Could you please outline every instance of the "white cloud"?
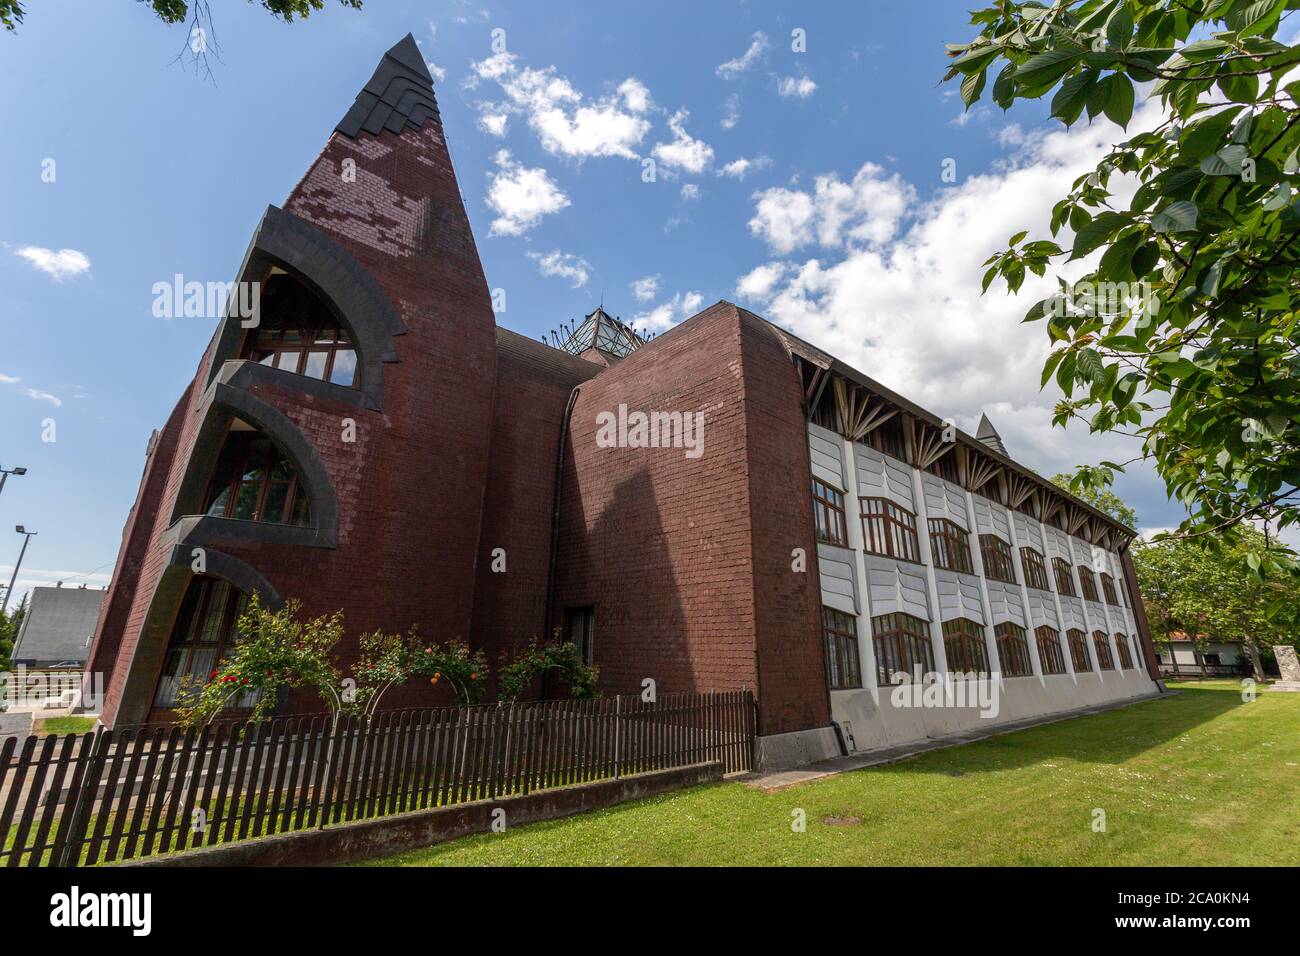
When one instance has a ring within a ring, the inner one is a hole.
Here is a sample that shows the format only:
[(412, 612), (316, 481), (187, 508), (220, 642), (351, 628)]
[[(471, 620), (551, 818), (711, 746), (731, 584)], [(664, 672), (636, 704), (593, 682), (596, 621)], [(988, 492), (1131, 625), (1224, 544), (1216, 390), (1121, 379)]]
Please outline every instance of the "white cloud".
[(816, 176), (813, 193), (795, 189), (775, 187), (756, 193), (756, 214), (749, 222), (750, 232), (767, 242), (775, 252), (784, 254), (815, 241), (823, 247), (836, 248), (846, 243), (880, 244), (893, 237), (904, 215), (916, 201), (916, 190), (897, 174), (886, 175), (883, 168), (873, 163), (865, 163), (847, 184), (834, 174)]
[(576, 255), (555, 250), (546, 254), (531, 252), (527, 253), (528, 257), (537, 263), (539, 271), (543, 276), (570, 279), (573, 289), (585, 286), (590, 276), (591, 266), (586, 260)]
[(717, 175), (730, 177), (743, 181), (748, 174), (757, 170), (765, 168), (771, 165), (771, 159), (766, 156), (759, 156), (752, 159), (742, 157), (726, 164), (717, 170)]
[(685, 293), (677, 293), (670, 299), (653, 308), (633, 316), (629, 324), (638, 331), (661, 332), (696, 314), (703, 303), (703, 295), (696, 290)]
[(17, 387), (19, 391), (27, 397), (37, 401), (47, 401), (57, 407), (62, 406), (63, 402), (59, 397), (47, 391), (23, 385), (21, 377), (0, 373), (0, 384), (13, 385)]
[(698, 200), (701, 194), (700, 188), (697, 184), (691, 183), (687, 183), (682, 186), (680, 192), (680, 198), (684, 201), (688, 202)]
[(740, 113), (741, 99), (739, 94), (733, 93), (724, 101), (723, 108), (723, 114), (720, 124), (723, 129), (732, 129), (737, 125), (740, 119)]
[(634, 78), (625, 79), (613, 94), (588, 99), (552, 66), (541, 69), (524, 67), (514, 53), (502, 52), (473, 64), (468, 86), (476, 89), (482, 81), (496, 82), (505, 98), (502, 102), (484, 101), (478, 104), (480, 125), (492, 135), (504, 135), (507, 116), (513, 114), (524, 116), (545, 150), (553, 154), (575, 159), (610, 156), (637, 158), (636, 148), (652, 126), (645, 115), (653, 108), (653, 101), (646, 86)]
[[(751, 231), (780, 255), (816, 243), (816, 256), (766, 262), (737, 279), (737, 295), (762, 313), (939, 415), (953, 417), (962, 428), (973, 433), (981, 411), (987, 411), (1014, 456), (1048, 475), (1083, 462), (1126, 459), (1133, 454), (1132, 441), (1121, 436), (1088, 436), (1085, 429), (1051, 427), (1052, 408), (1059, 397), (1054, 388), (1039, 392), (1040, 372), (1050, 344), (1041, 323), (1020, 323), (1027, 307), (1057, 287), (1051, 271), (1044, 278), (1028, 277), (1019, 296), (1007, 296), (998, 283), (981, 297), (982, 263), (1016, 232), (1028, 227), (1031, 237), (1047, 237), (1052, 206), (1125, 134), (1107, 121), (1026, 135), (990, 173), (968, 177), (922, 201), (912, 186), (868, 163), (846, 184), (835, 173), (818, 177), (814, 190), (775, 189), (756, 193)], [(1155, 126), (1157, 108), (1149, 104), (1138, 112), (1128, 134)], [(1115, 208), (1125, 208), (1133, 186), (1112, 178)], [(1086, 272), (1092, 259), (1073, 264), (1071, 276)]]
[(648, 302), (653, 300), (657, 294), (660, 277), (656, 275), (649, 275), (633, 281), (630, 286), (636, 299), (640, 302)]
[(500, 150), (494, 158), (499, 171), (489, 174), (490, 181), (486, 203), (497, 215), (490, 225), (489, 235), (522, 235), (537, 225), (544, 216), (552, 214), (570, 205), (570, 200), (542, 168), (527, 168), (512, 159), (508, 150)]
[(700, 174), (711, 164), (714, 154), (712, 147), (687, 133), (684, 126), (690, 115), (685, 109), (676, 111), (668, 120), (668, 124), (675, 137), (670, 143), (657, 142), (652, 151), (653, 155), (662, 165), (671, 169), (680, 169), (691, 174)]
[(64, 248), (57, 251), (39, 246), (23, 246), (14, 251), (16, 255), (28, 261), (34, 266), (59, 281), (88, 272), (92, 262), (86, 254), (74, 249)]
[(771, 47), (766, 35), (761, 31), (753, 34), (752, 42), (746, 51), (741, 56), (723, 63), (716, 68), (716, 74), (723, 79), (732, 79), (743, 73), (762, 58), (763, 54)]
[(446, 69), (438, 65), (430, 60), (426, 65), (432, 77), (436, 82), (441, 83), (445, 80), (447, 73)]
[(778, 92), (783, 97), (793, 97), (801, 99), (806, 99), (813, 95), (818, 85), (810, 78), (805, 76), (799, 77), (788, 76), (781, 79), (778, 85)]

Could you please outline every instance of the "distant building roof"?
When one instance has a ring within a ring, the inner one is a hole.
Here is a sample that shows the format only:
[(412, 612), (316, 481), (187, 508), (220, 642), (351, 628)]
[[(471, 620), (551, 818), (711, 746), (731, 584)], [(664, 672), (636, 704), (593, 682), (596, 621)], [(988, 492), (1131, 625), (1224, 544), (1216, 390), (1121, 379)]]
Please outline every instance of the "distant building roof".
[(96, 626), (105, 591), (70, 587), (37, 587), (32, 590), (28, 607), (24, 615), (12, 656), (14, 664), (46, 665), (64, 661), (77, 661), (83, 663), (87, 660), (90, 641)]

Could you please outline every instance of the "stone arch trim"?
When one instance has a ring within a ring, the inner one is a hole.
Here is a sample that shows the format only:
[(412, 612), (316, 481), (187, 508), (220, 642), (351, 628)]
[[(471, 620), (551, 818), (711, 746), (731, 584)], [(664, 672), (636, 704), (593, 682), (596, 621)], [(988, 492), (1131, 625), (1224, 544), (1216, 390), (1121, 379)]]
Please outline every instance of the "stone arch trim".
[[(323, 548), (337, 548), (339, 520), (338, 498), (328, 472), (314, 446), (286, 415), (250, 393), (219, 379), (205, 393), (197, 413), (203, 421), (195, 438), (171, 518), (168, 535), (177, 545), (204, 546), (215, 540), (239, 540)], [(308, 492), (311, 505), (311, 525), (305, 527), (201, 515), (202, 496), (232, 420), (236, 417), (255, 426), (293, 462)], [(227, 363), (226, 370), (237, 370), (242, 363)]]
[[(383, 364), (398, 361), (395, 338), (407, 331), (379, 282), (343, 247), (320, 230), (296, 216), (272, 205), (267, 209), (257, 227), (238, 274), (238, 281), (256, 281), (272, 266), (279, 266), (317, 294), (343, 325), (351, 331), (359, 356), (365, 408), (383, 409)], [(227, 315), (220, 325), (206, 381), (212, 383), (224, 363), (235, 356), (244, 331), (238, 316)]]
[[(129, 726), (145, 722), (151, 710), (159, 676), (180, 604), (191, 579), (195, 544), (177, 543), (171, 548), (155, 585), (120, 700), (113, 718), (113, 727)], [(204, 547), (205, 574), (224, 579), (246, 594), (258, 592), (264, 606), (273, 611), (280, 609), (286, 603), (278, 591), (260, 572), (240, 559), (215, 549)]]

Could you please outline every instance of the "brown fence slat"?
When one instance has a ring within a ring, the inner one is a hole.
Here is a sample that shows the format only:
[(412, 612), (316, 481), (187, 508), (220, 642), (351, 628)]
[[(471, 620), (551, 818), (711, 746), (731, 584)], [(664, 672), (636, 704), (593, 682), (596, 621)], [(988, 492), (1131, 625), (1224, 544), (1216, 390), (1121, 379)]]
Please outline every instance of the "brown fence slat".
[(9, 791), (4, 806), (0, 810), (0, 857), (8, 854), (7, 865), (18, 865), (13, 861), (21, 851), (21, 845), (15, 840), (11, 849), (5, 850), (9, 844), (7, 838), (16, 812), (20, 794), (32, 763), (34, 749), (38, 738), (29, 735), (23, 743), (19, 754), (14, 753), (18, 749), (17, 738), (8, 738), (0, 748), (0, 782), (9, 781)]
[[(60, 805), (64, 778), (73, 760), (72, 756), (79, 739), (76, 734), (70, 734), (63, 737), (51, 784), (48, 790), (44, 808), (28, 861), (28, 866), (39, 866), (46, 861), (46, 851), (54, 848), (46, 843), (56, 812)], [(80, 739), (83, 751), (92, 735), (88, 734)], [(50, 863), (58, 862), (51, 852)]]

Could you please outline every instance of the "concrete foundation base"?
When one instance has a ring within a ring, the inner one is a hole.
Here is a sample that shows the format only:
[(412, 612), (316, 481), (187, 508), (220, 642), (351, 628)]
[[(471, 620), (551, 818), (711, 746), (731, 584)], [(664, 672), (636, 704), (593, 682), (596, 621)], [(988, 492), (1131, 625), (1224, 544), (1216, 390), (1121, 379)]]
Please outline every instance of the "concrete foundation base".
[(838, 739), (833, 728), (827, 727), (757, 737), (757, 770), (772, 771), (787, 769), (839, 756), (841, 751)]
[(1269, 690), (1273, 691), (1290, 692), (1300, 693), (1300, 682), (1294, 681), (1276, 681), (1269, 685)]

